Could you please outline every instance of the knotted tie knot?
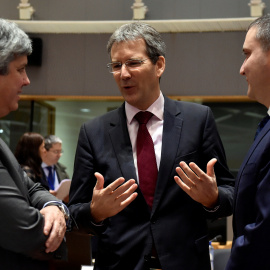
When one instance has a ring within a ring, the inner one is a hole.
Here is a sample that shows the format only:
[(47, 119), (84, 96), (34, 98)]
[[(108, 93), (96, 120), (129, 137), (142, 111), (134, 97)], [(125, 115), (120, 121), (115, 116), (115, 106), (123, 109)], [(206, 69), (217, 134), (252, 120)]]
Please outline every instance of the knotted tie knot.
[(145, 125), (147, 124), (149, 120), (153, 115), (151, 112), (146, 111), (142, 112), (144, 111), (142, 111), (138, 112), (135, 116), (135, 118), (139, 123), (140, 124), (145, 124)]

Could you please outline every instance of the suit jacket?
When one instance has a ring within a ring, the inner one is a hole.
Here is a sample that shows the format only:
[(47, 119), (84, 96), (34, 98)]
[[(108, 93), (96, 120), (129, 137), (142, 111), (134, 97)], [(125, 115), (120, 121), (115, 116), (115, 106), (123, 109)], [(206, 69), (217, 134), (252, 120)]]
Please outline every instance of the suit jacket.
[(65, 166), (62, 164), (58, 162), (55, 166), (55, 168), (59, 182), (60, 182), (65, 179), (69, 179), (69, 176), (66, 171), (66, 166)]
[[(0, 138), (0, 214), (1, 218), (0, 227), (0, 270), (29, 270), (48, 269), (48, 263), (44, 260), (53, 259), (55, 254), (45, 254), (45, 243), (47, 239), (43, 232), (44, 223), (44, 219), (39, 211), (47, 201), (57, 200), (38, 183), (34, 183), (21, 168), (16, 159), (4, 142)], [(59, 258), (62, 256), (61, 253), (56, 253)]]
[[(70, 194), (70, 210), (75, 219), (80, 230), (99, 235), (98, 251), (95, 264), (95, 269), (134, 269), (139, 270), (144, 269), (144, 256), (150, 254), (154, 242), (163, 270), (173, 270), (180, 269), (199, 270), (210, 269), (206, 217), (213, 219), (231, 214), (234, 185), (232, 177), (227, 168), (224, 152), (210, 108), (200, 105), (175, 101), (165, 98), (164, 119), (161, 159), (152, 211), (150, 211), (139, 188), (137, 190), (138, 196), (131, 204), (118, 214), (106, 220), (102, 226), (94, 226), (89, 211), (93, 188), (96, 182), (93, 172), (100, 172), (105, 177), (105, 187), (122, 175), (126, 180), (136, 179), (136, 175), (131, 144), (127, 127), (124, 105), (117, 109), (82, 125), (79, 137), (75, 160), (75, 165)], [(175, 170), (180, 161), (195, 162), (204, 170), (208, 161), (215, 156), (219, 160), (215, 167), (218, 178), (220, 208), (214, 212), (207, 212), (201, 205), (190, 198), (174, 181)]]
[[(55, 164), (55, 169), (59, 183), (63, 180), (65, 179), (69, 179), (69, 176), (66, 171), (66, 167), (62, 164), (58, 162), (59, 163)], [(42, 170), (42, 178), (40, 179), (40, 183), (48, 190), (50, 189), (48, 183), (46, 175), (43, 169)]]
[(253, 143), (246, 156), (239, 170), (236, 182), (234, 206), (233, 224), (234, 238), (231, 256), (226, 268), (227, 270), (240, 269), (250, 270), (258, 269), (263, 270), (270, 269), (270, 261), (269, 257), (270, 251), (270, 234), (269, 230), (270, 226), (270, 121), (269, 121)]

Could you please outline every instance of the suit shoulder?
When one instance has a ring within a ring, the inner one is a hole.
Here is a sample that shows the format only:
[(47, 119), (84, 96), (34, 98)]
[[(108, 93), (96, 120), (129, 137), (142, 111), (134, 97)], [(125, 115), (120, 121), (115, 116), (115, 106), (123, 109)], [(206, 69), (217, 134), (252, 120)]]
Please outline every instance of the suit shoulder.
[(192, 102), (182, 101), (178, 101), (178, 102), (182, 108), (187, 109), (201, 110), (203, 111), (211, 109), (208, 106)]
[(66, 166), (59, 162), (57, 162), (56, 167), (60, 168), (61, 170), (65, 170), (68, 168)]
[(190, 113), (191, 111), (195, 114), (206, 113), (211, 110), (208, 106), (192, 102), (183, 101), (179, 101), (175, 100), (167, 99), (167, 103), (169, 108), (175, 108), (175, 110), (180, 111), (183, 113)]
[(106, 113), (102, 115), (96, 117), (83, 123), (83, 127), (84, 126), (87, 128), (91, 127), (95, 127), (100, 124), (103, 123), (109, 122), (115, 120), (113, 119), (118, 119), (119, 115), (123, 109), (122, 106), (118, 108), (117, 108)]

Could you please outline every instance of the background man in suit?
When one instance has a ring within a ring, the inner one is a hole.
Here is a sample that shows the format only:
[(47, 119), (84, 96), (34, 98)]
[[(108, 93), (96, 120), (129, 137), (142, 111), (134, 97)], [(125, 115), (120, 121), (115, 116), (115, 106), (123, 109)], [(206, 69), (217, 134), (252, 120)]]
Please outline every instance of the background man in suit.
[(226, 268), (227, 270), (240, 269), (250, 270), (257, 269), (265, 270), (270, 268), (269, 252), (270, 234), (269, 230), (270, 226), (270, 123), (269, 119), (270, 111), (270, 16), (266, 15), (252, 22), (248, 29), (243, 47), (245, 58), (240, 70), (240, 74), (246, 77), (248, 84), (248, 90), (247, 95), (251, 98), (266, 106), (267, 110), (267, 115), (258, 127), (259, 135), (258, 133), (240, 168), (236, 181), (233, 222), (234, 239), (230, 258)]
[[(154, 268), (161, 268), (165, 270), (187, 269), (194, 270), (210, 270), (208, 239), (206, 218), (214, 219), (231, 214), (234, 181), (227, 168), (224, 151), (217, 131), (212, 113), (208, 107), (190, 103), (174, 101), (162, 95), (159, 82), (165, 68), (165, 45), (159, 33), (149, 25), (138, 22), (121, 26), (111, 37), (107, 46), (111, 61), (108, 67), (114, 78), (125, 101), (121, 107), (82, 125), (79, 137), (70, 194), (70, 209), (80, 230), (98, 235), (98, 248), (95, 265), (95, 269), (139, 270)], [(180, 161), (196, 161), (201, 168), (208, 168), (206, 173), (201, 172), (201, 181), (186, 183), (195, 185), (187, 194), (175, 183), (174, 177)], [(141, 119), (141, 115), (152, 116), (147, 124)], [(215, 162), (217, 179), (212, 171)]]
[[(35, 183), (28, 178), (5, 143), (0, 138), (0, 214), (1, 218), (0, 229), (1, 238), (0, 243), (0, 268), (4, 270), (26, 270), (48, 269), (48, 263), (44, 261), (53, 258), (54, 252), (60, 245), (63, 239), (66, 229), (66, 224), (63, 212), (68, 215), (68, 210), (53, 196), (38, 183)], [(22, 87), (29, 85), (30, 82), (27, 76), (25, 68), (27, 64), (27, 56), (32, 52), (31, 41), (28, 36), (13, 23), (0, 19), (0, 118), (6, 115), (11, 111), (16, 110), (18, 106), (19, 95), (22, 91)], [(63, 248), (64, 253), (59, 253), (57, 257), (65, 255), (65, 247)]]
[[(44, 177), (47, 181), (48, 186), (50, 190), (55, 190), (63, 179), (69, 179), (69, 176), (66, 171), (66, 167), (62, 164), (58, 162), (63, 153), (62, 146), (62, 140), (58, 137), (54, 135), (49, 135), (44, 138), (44, 143), (45, 151), (42, 152), (42, 168), (44, 173)], [(48, 180), (49, 173), (48, 166), (50, 166), (52, 171), (53, 182), (52, 185), (48, 184)]]

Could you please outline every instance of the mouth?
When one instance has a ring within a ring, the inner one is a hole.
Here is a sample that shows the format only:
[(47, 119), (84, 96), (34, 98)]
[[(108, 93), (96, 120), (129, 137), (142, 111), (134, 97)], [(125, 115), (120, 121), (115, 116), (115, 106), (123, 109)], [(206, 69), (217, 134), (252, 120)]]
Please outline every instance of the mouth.
[(134, 86), (122, 86), (123, 89), (128, 90), (132, 89)]

